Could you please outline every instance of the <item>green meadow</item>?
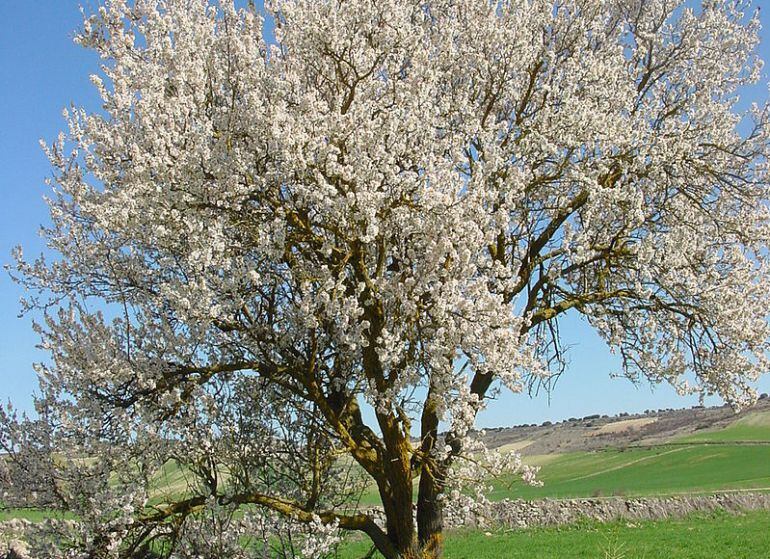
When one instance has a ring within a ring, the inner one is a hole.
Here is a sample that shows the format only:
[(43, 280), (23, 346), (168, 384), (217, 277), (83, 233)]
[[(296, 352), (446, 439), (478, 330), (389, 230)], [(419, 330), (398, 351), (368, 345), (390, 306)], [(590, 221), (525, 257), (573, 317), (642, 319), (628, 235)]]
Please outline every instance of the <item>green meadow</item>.
[[(717, 444), (702, 443), (662, 445), (650, 448), (611, 449), (593, 452), (577, 452), (560, 455), (525, 457), (524, 461), (541, 467), (538, 478), (544, 483), (542, 487), (527, 486), (516, 478), (494, 480), (491, 500), (623, 496), (643, 496), (709, 492), (729, 490), (770, 490), (770, 444), (723, 443)], [(373, 488), (362, 496), (362, 505), (376, 505), (380, 500)]]
[(664, 446), (649, 448), (574, 453), (540, 458), (542, 464), (539, 478), (545, 484), (541, 487), (530, 487), (513, 480), (497, 481), (492, 495), (493, 499), (514, 498), (525, 499), (583, 497), (621, 495), (654, 495), (684, 493), (701, 493), (719, 490), (770, 489), (770, 445), (716, 444), (693, 444)]
[[(717, 559), (767, 559), (770, 555), (770, 512), (762, 511), (733, 516), (725, 514), (698, 515), (682, 519), (651, 522), (584, 523), (566, 527), (533, 529), (515, 531), (497, 530), (489, 532), (477, 531), (460, 531), (448, 534), (446, 541), (446, 559)], [(355, 541), (342, 546), (339, 559), (359, 559), (365, 556), (370, 547), (365, 541)], [(373, 558), (381, 557), (374, 553)]]
[(690, 436), (677, 439), (683, 442), (759, 442), (770, 443), (770, 412), (764, 412), (760, 413), (750, 413), (738, 419), (725, 428), (717, 430), (705, 430)]
[(496, 499), (511, 498), (536, 499), (624, 495), (633, 496), (712, 492), (722, 490), (770, 490), (770, 412), (747, 414), (721, 429), (701, 432), (685, 437), (680, 437), (663, 444), (650, 447), (636, 447), (589, 452), (579, 452), (557, 455), (524, 457), (525, 461), (541, 467), (539, 478), (544, 482), (543, 487), (529, 487), (510, 479), (496, 482), (492, 497)]

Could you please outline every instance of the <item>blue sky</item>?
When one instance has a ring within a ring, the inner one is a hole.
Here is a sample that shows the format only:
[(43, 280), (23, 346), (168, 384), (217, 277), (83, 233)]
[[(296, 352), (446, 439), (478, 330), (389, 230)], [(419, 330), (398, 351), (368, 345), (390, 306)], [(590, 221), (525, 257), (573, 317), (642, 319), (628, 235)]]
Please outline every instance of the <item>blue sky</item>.
[[(37, 229), (47, 222), (47, 210), (42, 197), (47, 193), (43, 182), (50, 169), (39, 145), (39, 139), (52, 140), (63, 127), (62, 109), (72, 103), (94, 110), (99, 108), (99, 100), (87, 77), (98, 69), (98, 57), (73, 44), (72, 37), (80, 22), (79, 4), (91, 5), (90, 0), (40, 0), (28, 1), (0, 0), (0, 264), (11, 263), (11, 249), (20, 243), (27, 255), (38, 254), (43, 248)], [(571, 315), (562, 326), (566, 346), (571, 346), (569, 367), (550, 395), (541, 394), (531, 400), (528, 396), (506, 394), (494, 401), (480, 419), (480, 425), (491, 426), (538, 422), (592, 414), (687, 406), (697, 403), (694, 398), (681, 398), (666, 386), (633, 385), (625, 379), (611, 379), (609, 374), (620, 371), (619, 362), (580, 318)], [(21, 289), (13, 283), (5, 272), (0, 272), (0, 402), (10, 400), (18, 407), (29, 411), (36, 384), (32, 363), (46, 358), (35, 346), (38, 340), (32, 329), (30, 318), (18, 318)], [(763, 31), (762, 57), (770, 61), (770, 13), (760, 16), (768, 29)], [(744, 93), (745, 101), (761, 100), (767, 90), (763, 85)], [(759, 384), (760, 391), (770, 392), (769, 374)]]

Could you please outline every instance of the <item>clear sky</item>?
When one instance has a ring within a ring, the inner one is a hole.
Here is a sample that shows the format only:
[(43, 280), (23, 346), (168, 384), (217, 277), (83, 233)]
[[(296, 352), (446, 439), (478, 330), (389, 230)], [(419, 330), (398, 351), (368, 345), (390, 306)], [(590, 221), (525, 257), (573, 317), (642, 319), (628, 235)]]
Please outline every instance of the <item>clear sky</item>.
[[(52, 140), (64, 126), (61, 110), (72, 103), (96, 111), (100, 102), (87, 77), (98, 70), (98, 58), (92, 53), (76, 46), (71, 39), (81, 20), (78, 5), (91, 5), (95, 0), (0, 0), (0, 264), (11, 263), (11, 248), (21, 244), (29, 257), (42, 251), (43, 247), (37, 231), (47, 220), (47, 210), (42, 198), (47, 192), (43, 181), (51, 171), (39, 145), (39, 139)], [(531, 399), (525, 395), (504, 395), (492, 403), (480, 419), (481, 426), (492, 426), (540, 422), (590, 414), (689, 406), (697, 403), (694, 398), (680, 398), (667, 386), (652, 388), (646, 384), (637, 387), (624, 379), (611, 379), (609, 374), (620, 371), (619, 362), (579, 317), (570, 316), (562, 326), (566, 346), (570, 346), (570, 365), (550, 396), (543, 394)], [(29, 410), (36, 384), (32, 363), (46, 358), (35, 346), (38, 341), (29, 318), (18, 318), (21, 289), (11, 281), (7, 273), (0, 271), (0, 401), (11, 400), (17, 407)], [(770, 14), (764, 12), (761, 17), (764, 23), (762, 52), (764, 60), (770, 60)], [(764, 86), (744, 92), (744, 101), (763, 100), (767, 90)], [(760, 382), (759, 390), (770, 393), (769, 374)]]

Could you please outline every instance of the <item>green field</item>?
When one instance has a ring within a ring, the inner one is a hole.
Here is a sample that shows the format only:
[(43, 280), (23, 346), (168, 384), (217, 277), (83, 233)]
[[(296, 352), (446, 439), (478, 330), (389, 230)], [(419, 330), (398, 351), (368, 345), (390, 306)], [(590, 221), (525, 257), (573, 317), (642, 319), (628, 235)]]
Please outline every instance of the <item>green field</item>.
[(664, 446), (646, 449), (610, 450), (587, 453), (572, 453), (554, 457), (543, 464), (539, 477), (545, 484), (541, 487), (530, 487), (514, 481), (496, 483), (492, 495), (493, 499), (514, 498), (532, 499), (550, 497), (558, 498), (621, 495), (653, 495), (739, 489), (770, 489), (770, 445), (708, 444)]
[(766, 442), (770, 443), (770, 412), (762, 412), (760, 413), (750, 413), (734, 422), (724, 429), (703, 431), (693, 435), (677, 439), (684, 442), (734, 442), (738, 441), (751, 442)]
[(46, 510), (28, 509), (4, 509), (0, 511), (0, 522), (15, 519), (19, 519), (28, 520), (32, 522), (40, 522), (47, 519), (56, 518), (71, 518), (72, 516)]
[[(654, 522), (618, 522), (606, 524), (587, 523), (561, 528), (533, 529), (523, 531), (463, 532), (449, 533), (446, 543), (446, 559), (691, 559), (767, 559), (770, 555), (770, 512), (761, 511), (737, 516), (722, 514), (689, 517), (685, 519)], [(360, 541), (343, 546), (340, 559), (357, 559), (363, 557), (369, 548), (366, 542)]]
[(532, 499), (550, 497), (558, 498), (620, 495), (660, 495), (682, 493), (702, 493), (720, 490), (740, 490), (745, 489), (770, 490), (770, 412), (748, 414), (719, 430), (703, 431), (690, 436), (676, 438), (669, 444), (646, 448), (612, 449), (595, 452), (579, 452), (560, 455), (530, 457), (528, 461), (541, 466), (540, 478), (544, 483), (544, 487), (529, 487), (511, 480), (496, 483), (492, 497), (496, 499), (511, 498)]

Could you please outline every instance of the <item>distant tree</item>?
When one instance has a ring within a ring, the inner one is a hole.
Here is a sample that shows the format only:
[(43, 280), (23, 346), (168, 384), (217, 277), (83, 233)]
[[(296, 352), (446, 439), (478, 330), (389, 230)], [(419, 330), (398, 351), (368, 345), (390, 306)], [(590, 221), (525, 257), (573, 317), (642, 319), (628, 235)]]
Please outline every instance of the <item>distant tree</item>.
[[(85, 21), (77, 41), (101, 54), (105, 66), (93, 80), (103, 100), (103, 111), (67, 110), (68, 130), (47, 150), (54, 169), (51, 226), (43, 231), (55, 258), (28, 262), (19, 254), (17, 276), (35, 294), (26, 307), (47, 311), (39, 330), (52, 362), (40, 366), (39, 419), (27, 422), (5, 413), (2, 434), (17, 491), (37, 483), (37, 498), (76, 511), (78, 528), (62, 541), (97, 557), (126, 556), (144, 549), (175, 556), (258, 554), (243, 539), (285, 521), (304, 543), (292, 554), (321, 557), (337, 529), (363, 531), (386, 558), (440, 557), (444, 525), (480, 511), (485, 476), (510, 468), (532, 479), (517, 459), (484, 452), (471, 429), (486, 400), (502, 388), (519, 392), (564, 369), (558, 323), (568, 312), (579, 313), (620, 356), (628, 378), (671, 383), (680, 393), (718, 394), (737, 407), (755, 399), (750, 384), (768, 365), (768, 106), (738, 107), (739, 87), (759, 81), (758, 20), (745, 0), (707, 0), (695, 9), (678, 0), (533, 0), (529, 1), (275, 0), (266, 9), (275, 22), (275, 45), (263, 40), (263, 21), (253, 7), (237, 10), (229, 0), (109, 0)], [(351, 503), (338, 471), (352, 464), (370, 480), (382, 503), (384, 520)], [(173, 465), (192, 481), (159, 497), (153, 488)]]

